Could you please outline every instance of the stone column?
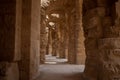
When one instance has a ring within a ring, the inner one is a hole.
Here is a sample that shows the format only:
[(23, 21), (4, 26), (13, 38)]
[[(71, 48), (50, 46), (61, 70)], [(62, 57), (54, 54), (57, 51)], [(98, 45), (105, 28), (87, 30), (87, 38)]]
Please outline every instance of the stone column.
[(84, 43), (84, 39), (82, 25), (82, 0), (78, 1), (80, 0), (76, 0), (74, 3), (74, 4), (73, 8), (72, 8), (68, 10), (72, 10), (67, 12), (69, 15), (68, 21), (69, 25), (68, 23), (69, 27), (69, 48), (68, 52), (69, 50), (68, 57), (68, 62), (72, 64), (84, 64), (85, 58), (85, 52)]
[(60, 43), (61, 37), (60, 24), (58, 22), (56, 27), (57, 37), (56, 41), (57, 51), (56, 52), (58, 57), (60, 57)]
[(103, 32), (104, 30), (103, 38), (99, 40), (99, 45), (97, 46), (99, 46), (100, 62), (100, 72), (99, 79), (102, 80), (119, 80), (120, 78), (120, 61), (119, 63), (120, 59), (120, 55), (119, 57), (120, 53), (119, 55), (120, 51), (120, 20), (117, 18), (115, 19), (116, 14), (115, 11), (116, 13), (115, 8), (115, 1), (109, 1), (106, 4), (107, 6), (106, 10), (110, 9), (109, 10), (106, 14), (103, 20), (103, 30), (104, 28)]
[(69, 40), (68, 47), (69, 45), (68, 50), (68, 62), (71, 64), (76, 64), (76, 60), (75, 47), (75, 24), (74, 26), (75, 23), (74, 22), (75, 18), (73, 17), (77, 14), (75, 14), (75, 9), (72, 9), (73, 12), (69, 12), (69, 17), (68, 21), (69, 25), (69, 35), (68, 33), (69, 37)]
[(65, 36), (64, 38), (65, 32), (64, 27), (67, 27), (63, 24), (65, 23), (64, 22), (60, 23), (60, 39), (59, 52), (59, 57), (61, 58), (65, 58), (66, 57), (65, 52)]
[(45, 16), (46, 18), (45, 14), (41, 13), (41, 26), (40, 31), (41, 29), (40, 34), (40, 64), (44, 64), (45, 60), (46, 51), (47, 41), (47, 36), (46, 25), (45, 18), (46, 20)]
[(59, 42), (60, 38), (60, 28), (59, 23), (56, 23), (56, 44), (55, 42), (56, 46), (56, 55), (58, 58), (59, 54), (59, 48), (60, 42), (59, 44), (60, 40)]
[(115, 1), (114, 0), (108, 1), (109, 0), (100, 1), (102, 0), (90, 1), (84, 0), (84, 17), (83, 21), (84, 25), (84, 33), (86, 38), (85, 42), (86, 52), (87, 57), (86, 60), (86, 67), (84, 72), (86, 79), (91, 80), (111, 80), (115, 79), (119, 80), (120, 79), (119, 72), (119, 62), (117, 62), (119, 59), (119, 57), (115, 55), (118, 54), (119, 50), (119, 46), (116, 44), (119, 44), (119, 31), (118, 27), (114, 26), (115, 24), (115, 3), (114, 5)]
[(57, 43), (56, 45), (57, 41), (57, 37), (56, 26), (55, 29), (52, 29), (52, 56), (57, 56)]
[(76, 50), (75, 48), (76, 60), (76, 64), (85, 64), (85, 59), (86, 59), (85, 55), (85, 51), (84, 40), (84, 33), (83, 35), (84, 31), (83, 33), (82, 19), (82, 0), (76, 0), (76, 14), (75, 27), (75, 46)]
[[(98, 80), (99, 73), (100, 59), (98, 46), (98, 42), (103, 36), (102, 27), (103, 29), (102, 25), (102, 21), (105, 15), (105, 8), (101, 6), (96, 5), (98, 4), (98, 0), (83, 0), (83, 25), (85, 38), (85, 42), (86, 58), (85, 67), (84, 74), (84, 78), (88, 80)], [(101, 3), (100, 3), (101, 5), (103, 4)]]
[(69, 35), (68, 36), (69, 31), (69, 27), (68, 18), (69, 20), (68, 16), (69, 18), (67, 11), (65, 13), (65, 21), (64, 34), (64, 47), (65, 51), (64, 49), (65, 57), (66, 58), (68, 59), (68, 47)]
[(21, 60), (19, 64), (20, 76), (20, 80), (32, 80), (36, 78), (39, 74), (39, 65), (40, 61), (39, 63), (40, 59), (39, 61), (40, 57), (40, 0), (22, 0), (22, 18), (21, 33)]
[(1, 0), (0, 3), (0, 27), (1, 25), (0, 30), (0, 80), (19, 80), (19, 70), (18, 63), (20, 60), (20, 35), (21, 19), (21, 0), (10, 0), (12, 1), (5, 0)]
[(49, 27), (48, 33), (48, 37), (47, 48), (46, 47), (47, 51), (46, 49), (46, 54), (52, 54), (52, 39), (51, 32), (51, 28)]

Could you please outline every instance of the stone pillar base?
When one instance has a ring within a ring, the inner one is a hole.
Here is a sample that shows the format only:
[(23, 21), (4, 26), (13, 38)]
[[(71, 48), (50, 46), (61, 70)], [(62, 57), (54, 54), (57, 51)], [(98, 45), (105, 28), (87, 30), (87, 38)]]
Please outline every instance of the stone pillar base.
[(19, 72), (18, 63), (16, 62), (12, 63), (4, 62), (0, 62), (0, 80), (19, 80)]

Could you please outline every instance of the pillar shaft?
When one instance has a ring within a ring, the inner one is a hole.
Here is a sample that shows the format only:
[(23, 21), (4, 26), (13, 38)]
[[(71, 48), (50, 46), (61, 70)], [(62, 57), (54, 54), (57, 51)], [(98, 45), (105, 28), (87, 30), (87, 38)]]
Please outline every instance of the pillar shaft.
[(68, 62), (71, 64), (76, 64), (76, 60), (75, 47), (75, 22), (74, 24), (75, 17), (74, 16), (76, 15), (75, 11), (73, 12), (69, 12), (69, 14), (70, 14), (68, 19), (69, 27), (69, 35), (68, 33), (69, 37), (69, 42), (68, 47), (69, 45), (68, 52)]
[[(119, 69), (120, 64), (119, 59), (120, 61), (119, 52), (120, 54), (119, 50), (120, 52), (119, 46), (120, 48), (119, 43), (120, 45), (119, 41), (120, 43), (120, 37), (119, 30), (120, 32), (119, 28), (120, 29), (118, 24), (120, 23), (120, 22), (116, 22), (115, 24), (115, 18), (116, 14), (115, 7), (115, 1), (113, 1), (110, 3), (107, 2), (107, 9), (109, 9), (109, 12), (105, 14), (107, 15), (108, 13), (109, 15), (110, 16), (105, 16), (103, 22), (103, 28), (104, 26), (103, 34), (103, 38), (99, 40), (99, 45), (97, 46), (99, 46), (100, 62), (100, 71), (101, 71), (99, 76), (100, 80), (110, 80), (117, 79), (119, 80), (120, 78), (119, 71), (120, 73), (120, 67)], [(113, 5), (111, 6), (108, 5)], [(118, 19), (117, 17), (116, 19)]]
[(58, 38), (56, 28), (55, 26), (55, 29), (52, 30), (52, 54), (53, 56), (57, 56), (57, 44), (58, 46), (57, 41), (57, 36)]
[[(41, 13), (41, 24), (40, 28), (41, 26), (40, 31), (40, 63), (43, 64), (45, 63), (45, 57), (46, 53), (47, 41), (47, 36), (46, 25), (45, 18), (46, 20), (46, 15), (43, 13)], [(44, 8), (43, 11), (45, 11)], [(42, 12), (42, 11), (41, 10), (41, 12)]]
[(86, 60), (85, 56), (85, 52), (84, 39), (84, 33), (83, 35), (84, 31), (83, 33), (82, 19), (82, 0), (76, 0), (76, 18), (75, 22), (76, 20), (75, 25), (75, 43), (76, 51), (75, 49), (76, 59), (76, 64), (85, 64), (85, 58)]
[(22, 18), (21, 33), (21, 58), (22, 58), (19, 64), (20, 70), (19, 68), (20, 72), (20, 80), (33, 80), (38, 75), (39, 71), (39, 61), (40, 61), (39, 59), (40, 55), (39, 57), (40, 51), (40, 0), (22, 0)]
[[(0, 27), (1, 25), (0, 30), (0, 80), (19, 80), (19, 70), (18, 63), (20, 60), (20, 36), (21, 14), (21, 1), (19, 0), (12, 0), (10, 1), (6, 0), (1, 0), (0, 3), (1, 7), (0, 8)], [(14, 74), (15, 73), (17, 74)]]
[[(83, 21), (84, 29), (84, 33), (86, 40), (85, 39), (86, 56), (87, 54), (86, 63), (86, 67), (84, 72), (85, 76), (84, 75), (85, 79), (91, 80), (107, 80), (120, 79), (120, 76), (118, 76), (119, 72), (118, 66), (115, 65), (119, 65), (119, 61), (118, 63), (115, 59), (116, 58), (117, 60), (118, 56), (115, 56), (119, 51), (118, 47), (120, 47), (116, 44), (119, 44), (118, 32), (113, 30), (118, 27), (115, 26), (115, 13), (113, 12), (117, 12), (113, 10), (115, 10), (115, 5), (113, 0), (109, 1), (108, 0), (104, 1), (96, 0), (97, 1), (92, 1), (84, 0), (84, 12)], [(94, 6), (93, 4), (94, 2)]]
[(99, 66), (100, 62), (99, 59), (100, 61), (99, 56), (98, 41), (103, 35), (102, 28), (102, 19), (104, 16), (104, 8), (100, 7), (98, 7), (96, 6), (97, 2), (97, 0), (93, 1), (84, 0), (83, 3), (84, 4), (83, 11), (84, 11), (83, 14), (84, 12), (83, 17), (83, 24), (85, 39), (85, 43), (86, 57), (85, 68), (84, 75), (85, 79), (92, 80), (90, 79), (94, 80), (98, 80), (99, 73), (98, 69), (99, 71)]
[(65, 39), (66, 41), (65, 34), (65, 28), (63, 27), (66, 27), (64, 22), (62, 23), (60, 23), (60, 38), (59, 43), (60, 41), (59, 48), (59, 57), (61, 58), (65, 58), (66, 57), (65, 50)]
[(47, 47), (46, 54), (52, 54), (52, 37), (51, 32), (51, 28), (49, 28), (48, 34), (48, 38)]

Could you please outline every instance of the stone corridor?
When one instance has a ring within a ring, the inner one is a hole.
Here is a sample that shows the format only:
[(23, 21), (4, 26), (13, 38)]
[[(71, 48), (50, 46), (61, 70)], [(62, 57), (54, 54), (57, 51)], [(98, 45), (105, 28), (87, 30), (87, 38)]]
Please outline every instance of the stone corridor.
[(64, 59), (57, 59), (57, 58), (50, 55), (47, 55), (46, 58), (46, 62), (45, 60), (46, 64), (42, 65), (40, 65), (39, 72), (40, 70), (40, 74), (38, 78), (34, 80), (82, 80), (81, 77), (83, 70), (84, 72), (84, 67), (86, 66), (82, 65), (72, 65), (65, 62), (68, 60)]
[(40, 74), (38, 78), (34, 80), (82, 80), (81, 77), (82, 74), (84, 70), (85, 66), (83, 65), (78, 65), (72, 64), (72, 65), (67, 63), (67, 59), (61, 58), (56, 57), (51, 55), (46, 55), (45, 62), (45, 64), (41, 65), (40, 66), (39, 70)]
[(95, 80), (120, 80), (120, 0), (0, 0), (0, 80), (35, 80), (37, 77), (37, 80)]

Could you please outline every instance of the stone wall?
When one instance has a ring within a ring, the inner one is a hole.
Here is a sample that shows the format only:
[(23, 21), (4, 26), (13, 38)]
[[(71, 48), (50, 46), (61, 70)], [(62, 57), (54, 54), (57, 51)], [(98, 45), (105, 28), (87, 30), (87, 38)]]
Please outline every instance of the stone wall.
[(120, 17), (120, 0), (117, 1), (119, 2), (116, 2), (116, 8), (118, 16)]
[(48, 38), (46, 28), (46, 23), (45, 19), (46, 19), (45, 11), (42, 7), (41, 14), (41, 20), (40, 33), (40, 64), (44, 64), (45, 60), (46, 50), (48, 39), (47, 41)]
[(85, 58), (86, 60), (85, 49), (84, 40), (85, 40), (83, 28), (83, 27), (82, 23), (83, 25), (82, 20), (82, 14), (83, 16), (82, 12), (82, 8), (83, 0), (76, 0), (76, 17), (75, 22), (76, 20), (75, 24), (76, 28), (75, 29), (75, 36), (76, 42), (75, 40), (76, 50), (76, 63), (79, 64), (85, 65)]
[[(56, 41), (59, 40), (59, 57), (62, 58), (66, 58), (66, 52), (65, 51), (67, 46), (66, 41), (67, 43), (67, 37), (69, 36), (65, 36), (68, 34), (66, 28), (65, 24), (67, 23), (63, 22), (65, 21), (65, 18), (61, 20), (63, 21), (58, 24), (60, 24), (59, 28), (60, 30), (59, 29), (60, 33), (59, 31), (60, 35), (58, 40), (56, 35)], [(65, 17), (64, 14), (61, 14), (61, 15)], [(56, 33), (57, 35), (57, 30)], [(58, 43), (57, 42), (57, 44), (58, 44)], [(57, 48), (57, 45), (56, 46)]]
[(86, 80), (119, 80), (120, 78), (119, 72), (120, 72), (120, 67), (119, 59), (120, 61), (119, 54), (119, 46), (118, 46), (120, 41), (119, 38), (119, 31), (120, 31), (118, 23), (116, 23), (116, 16), (115, 5), (115, 1), (118, 1), (116, 0), (110, 0), (112, 1), (107, 0), (101, 1), (103, 0), (95, 0), (87, 1), (89, 0), (84, 0), (83, 9), (83, 23), (85, 39), (86, 55), (87, 55), (86, 62), (86, 67), (84, 73), (85, 76), (84, 76)]
[(71, 12), (68, 13), (70, 14), (69, 17), (69, 34), (68, 32), (69, 37), (68, 50), (68, 60), (70, 64), (76, 64), (76, 56), (77, 54), (75, 52), (75, 23), (74, 25), (75, 19), (75, 14), (76, 16), (75, 11), (73, 8)]
[(1, 0), (0, 3), (0, 27), (1, 25), (0, 30), (0, 56), (1, 54), (0, 59), (0, 61), (12, 61), (14, 58), (15, 41), (15, 15), (16, 11), (15, 13), (16, 7), (16, 1), (14, 0)]
[(20, 59), (20, 37), (19, 32), (20, 32), (19, 30), (20, 26), (18, 26), (18, 25), (20, 21), (20, 19), (18, 19), (18, 15), (19, 5), (17, 4), (19, 1), (20, 0), (15, 1), (17, 0), (1, 0), (0, 3), (0, 27), (1, 25), (0, 30), (0, 56), (1, 54), (0, 59), (0, 80), (19, 80), (19, 75), (18, 62)]
[(17, 62), (11, 62), (13, 63), (5, 62), (0, 62), (0, 80), (19, 80), (19, 71)]
[(20, 76), (20, 80), (33, 80), (38, 74), (39, 76), (39, 63), (40, 59), (39, 61), (40, 55), (39, 57), (40, 53), (40, 0), (22, 0), (22, 18), (21, 33), (21, 61), (19, 63)]
[(70, 13), (68, 10), (68, 14), (69, 18), (68, 20), (69, 24), (67, 25), (69, 28), (69, 41), (68, 45), (69, 43), (69, 48), (68, 52), (69, 52), (68, 54), (69, 58), (68, 56), (69, 63), (74, 64), (85, 64), (85, 56), (86, 58), (85, 53), (84, 38), (82, 23), (82, 5), (81, 7), (82, 3), (82, 0), (75, 0), (74, 6), (73, 4), (71, 7)]
[(40, 5), (40, 0), (33, 0), (31, 1), (32, 3), (31, 7), (32, 5), (31, 12), (31, 46), (30, 50), (31, 48), (30, 53), (31, 51), (30, 58), (30, 80), (32, 80), (36, 78), (39, 74), (39, 65), (40, 61), (39, 63), (40, 59), (40, 8), (41, 10)]

